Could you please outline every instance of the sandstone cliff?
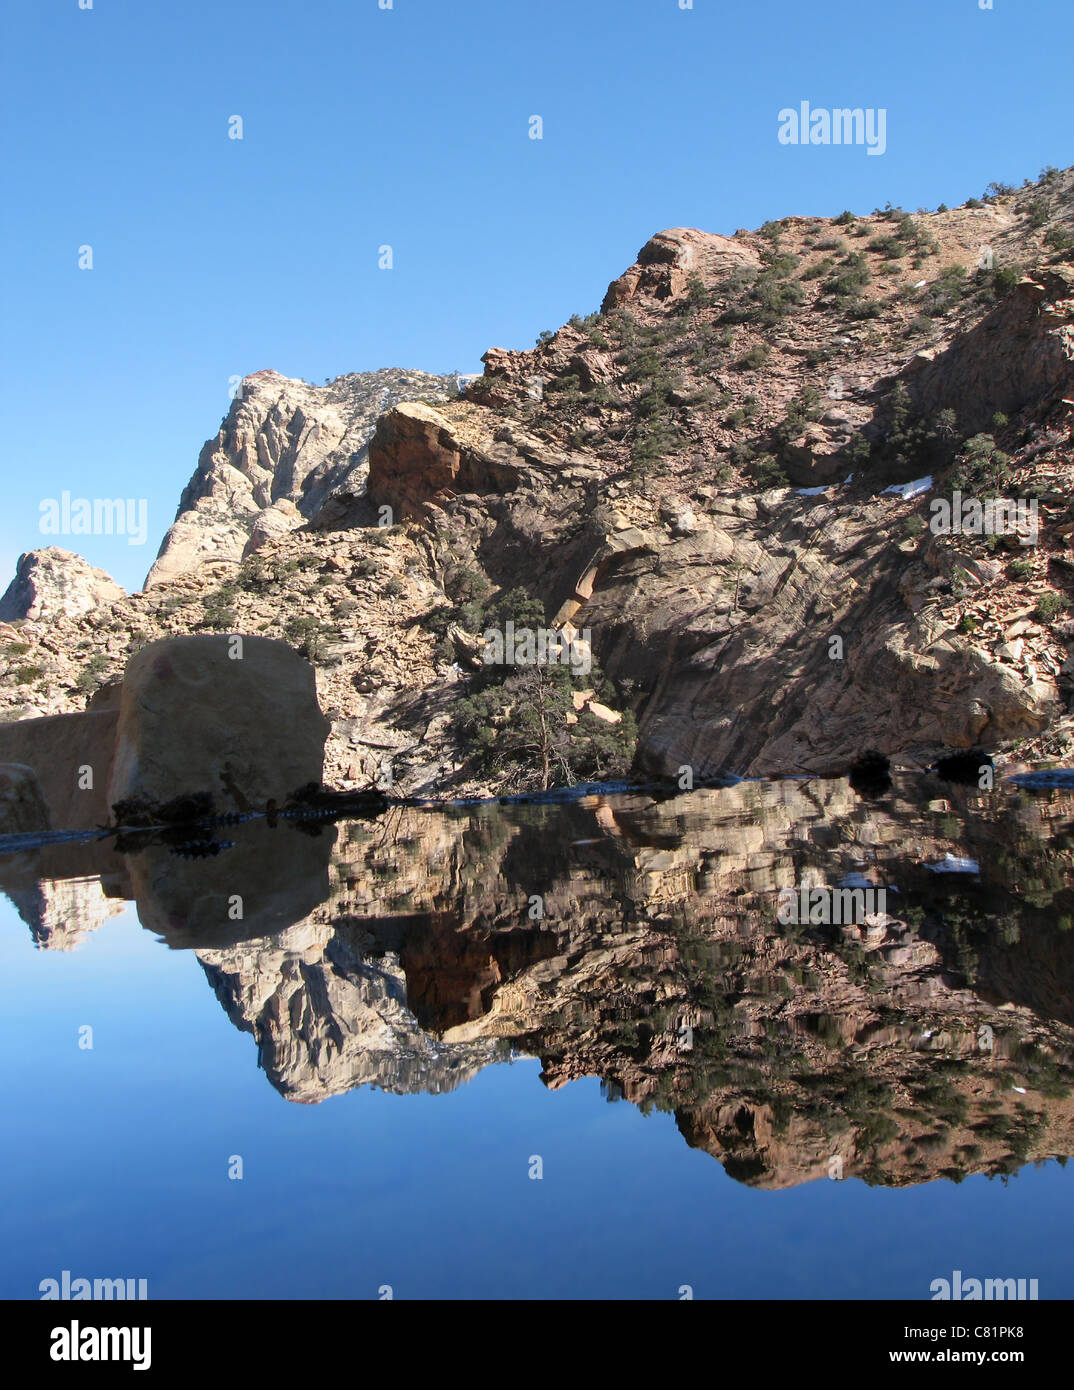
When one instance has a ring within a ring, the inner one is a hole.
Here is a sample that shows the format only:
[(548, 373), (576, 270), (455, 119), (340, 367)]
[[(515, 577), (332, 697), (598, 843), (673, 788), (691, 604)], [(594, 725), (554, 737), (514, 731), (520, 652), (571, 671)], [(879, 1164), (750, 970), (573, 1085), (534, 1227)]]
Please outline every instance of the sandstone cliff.
[[(576, 318), (528, 352), (489, 349), (485, 374), (455, 400), (454, 379), (393, 372), (344, 377), (324, 388), (255, 373), (203, 454), (145, 591), (75, 617), (26, 615), (7, 635), (0, 697), (9, 717), (77, 709), (147, 641), (174, 633), (246, 631), (289, 640), (315, 663), (320, 704), (331, 722), (325, 776), (343, 786), (387, 778), (399, 790), (508, 789), (519, 770), (475, 759), (474, 746), (501, 738), (525, 691), (473, 735), (478, 636), (502, 596), (521, 592), (550, 625), (588, 629), (605, 686), (592, 705), (637, 719), (637, 767), (662, 774), (841, 772), (868, 746), (915, 768), (946, 748), (982, 744), (1001, 757), (1069, 756), (1074, 508), (1070, 487), (1074, 370), (1074, 174), (1049, 170), (1037, 181), (948, 211), (786, 219), (728, 237), (680, 227), (654, 236), (606, 292), (601, 313)], [(932, 503), (955, 496), (1029, 498), (1039, 509), (1034, 536), (931, 532)], [(469, 699), (470, 735), (458, 720)]]
[(48, 620), (60, 617), (77, 617), (122, 598), (125, 592), (104, 571), (91, 566), (77, 554), (55, 547), (47, 547), (20, 555), (14, 578), (0, 599), (0, 621), (8, 623), (23, 619)]
[(334, 496), (359, 494), (364, 484), (367, 444), (377, 417), (396, 403), (420, 397), (445, 400), (459, 391), (454, 377), (389, 369), (340, 377), (321, 388), (265, 369), (245, 377), (217, 436), (205, 443), (196, 470), (181, 497), (176, 520), (166, 535), (146, 582), (148, 587), (171, 580), (208, 560), (239, 560), (247, 548), (255, 549), (271, 536), (280, 536), (312, 517)]

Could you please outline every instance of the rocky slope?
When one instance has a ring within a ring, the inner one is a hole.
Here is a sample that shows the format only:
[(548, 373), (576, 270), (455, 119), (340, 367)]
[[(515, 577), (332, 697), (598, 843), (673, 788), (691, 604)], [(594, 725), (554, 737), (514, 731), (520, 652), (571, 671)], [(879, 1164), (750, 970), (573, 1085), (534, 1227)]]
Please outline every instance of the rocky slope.
[[(825, 219), (791, 217), (728, 237), (683, 228), (657, 234), (607, 292), (600, 313), (576, 318), (528, 352), (489, 350), (485, 375), (454, 401), (454, 380), (384, 372), (315, 387), (262, 373), (248, 379), (216, 438), (208, 443), (145, 591), (76, 617), (26, 618), (0, 632), (3, 706), (9, 718), (78, 708), (150, 638), (188, 631), (242, 631), (284, 637), (316, 663), (320, 703), (332, 722), (325, 773), (342, 786), (389, 778), (399, 790), (499, 789), (517, 783), (520, 768), (473, 755), (501, 738), (532, 693), (474, 712), (477, 638), (502, 596), (524, 591), (550, 624), (588, 629), (605, 678), (600, 700), (637, 718), (637, 766), (663, 774), (838, 772), (870, 746), (913, 768), (945, 748), (981, 744), (1005, 757), (1069, 756), (1074, 505), (1070, 488), (1074, 374), (1074, 173), (1049, 170), (1036, 182), (952, 209)], [(1037, 535), (933, 534), (931, 502), (962, 494), (1033, 499), (1040, 509)], [(886, 491), (923, 478), (919, 491)]]
[(390, 369), (342, 376), (320, 388), (266, 369), (245, 377), (216, 437), (204, 445), (194, 474), (181, 496), (176, 520), (167, 533), (145, 583), (147, 588), (173, 579), (211, 560), (234, 560), (315, 517), (329, 500), (359, 495), (367, 467), (366, 448), (378, 416), (398, 402), (423, 397), (446, 401), (458, 392), (457, 378)]
[(77, 618), (96, 609), (103, 609), (124, 596), (124, 591), (104, 571), (91, 566), (77, 554), (57, 547), (48, 547), (20, 555), (14, 578), (0, 599), (0, 622), (9, 623), (27, 619), (46, 622), (61, 617)]

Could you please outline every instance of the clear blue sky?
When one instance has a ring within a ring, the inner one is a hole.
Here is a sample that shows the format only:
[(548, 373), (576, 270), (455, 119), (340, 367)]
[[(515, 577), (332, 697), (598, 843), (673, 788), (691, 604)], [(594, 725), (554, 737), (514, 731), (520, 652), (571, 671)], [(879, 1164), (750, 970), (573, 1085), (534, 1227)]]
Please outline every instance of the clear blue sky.
[[(0, 589), (21, 551), (52, 542), (78, 550), (130, 588), (139, 586), (204, 441), (228, 408), (228, 378), (266, 367), (312, 380), (389, 365), (474, 372), (487, 346), (531, 347), (537, 332), (591, 309), (652, 233), (686, 224), (724, 233), (790, 213), (828, 215), (895, 202), (911, 209), (978, 196), (992, 179), (1019, 182), (1046, 164), (1071, 164), (1072, 0), (999, 0), (986, 12), (973, 0), (817, 0), (698, 0), (686, 11), (674, 0), (396, 0), (389, 11), (373, 0), (99, 0), (2, 0), (0, 102), (2, 106), (3, 506), (0, 510)], [(38, 531), (39, 501), (68, 489), (74, 496), (147, 497), (150, 541), (139, 549), (116, 537), (43, 538)], [(888, 151), (780, 145), (777, 111), (800, 103), (887, 109)], [(380, 245), (394, 247), (395, 269), (378, 269)], [(78, 270), (78, 247), (92, 245), (94, 269)], [(531, 115), (544, 118), (544, 140), (527, 138)], [(230, 116), (243, 117), (244, 139), (228, 139)]]

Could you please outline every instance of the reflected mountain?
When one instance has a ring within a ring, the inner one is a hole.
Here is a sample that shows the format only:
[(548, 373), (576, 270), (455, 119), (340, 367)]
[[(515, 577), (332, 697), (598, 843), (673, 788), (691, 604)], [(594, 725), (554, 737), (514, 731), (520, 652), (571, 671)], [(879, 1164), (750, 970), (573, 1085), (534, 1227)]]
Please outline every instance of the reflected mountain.
[[(672, 1114), (686, 1142), (713, 1155), (736, 1180), (773, 1189), (833, 1175), (898, 1186), (977, 1173), (1009, 1175), (1026, 1163), (1074, 1152), (1074, 792), (1007, 788), (984, 794), (929, 777), (896, 777), (889, 792), (868, 800), (843, 780), (753, 782), (665, 798), (639, 793), (585, 796), (571, 803), (391, 809), (377, 819), (310, 826), (258, 822), (229, 829), (218, 852), (187, 855), (157, 843), (123, 855), (105, 844), (53, 847), (0, 861), (0, 881), (43, 946), (58, 944), (45, 910), (95, 882), (102, 921), (129, 894), (143, 924), (174, 949), (193, 949), (229, 1019), (256, 1039), (260, 1067), (285, 1099), (309, 1104), (366, 1084), (401, 1093), (452, 1091), (487, 1066), (521, 1054), (540, 1058), (543, 1083), (553, 1089), (582, 1076), (600, 1077), (606, 1098)], [(779, 921), (778, 891), (803, 885), (884, 888), (885, 906), (850, 924)]]

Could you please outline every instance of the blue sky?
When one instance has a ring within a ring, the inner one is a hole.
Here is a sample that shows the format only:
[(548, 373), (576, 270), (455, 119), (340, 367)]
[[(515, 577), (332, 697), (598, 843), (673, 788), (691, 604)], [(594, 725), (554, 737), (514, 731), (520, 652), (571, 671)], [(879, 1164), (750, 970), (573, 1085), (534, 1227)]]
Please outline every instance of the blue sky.
[[(538, 332), (597, 307), (605, 288), (657, 229), (683, 224), (726, 233), (782, 215), (867, 211), (890, 200), (911, 209), (978, 196), (992, 179), (1019, 182), (1046, 164), (1071, 164), (1069, 102), (1074, 13), (1070, 0), (940, 0), (880, 4), (851, 0), (696, 0), (684, 11), (677, 0), (398, 0), (386, 11), (374, 0), (105, 0), (3, 0), (0, 67), (2, 119), (3, 506), (0, 510), (0, 589), (21, 551), (52, 542), (78, 550), (130, 588), (139, 586), (203, 443), (227, 410), (229, 378), (266, 367), (311, 380), (389, 365), (474, 372), (487, 346), (530, 347)], [(122, 537), (41, 537), (39, 503), (68, 489), (75, 496), (148, 498), (149, 543), (134, 548)], [(780, 145), (777, 112), (800, 103), (887, 109), (888, 151)], [(93, 270), (78, 269), (78, 247), (93, 246)], [(378, 247), (392, 245), (394, 269), (378, 268)], [(243, 140), (227, 138), (232, 115), (243, 117)], [(543, 117), (543, 140), (529, 139), (530, 116)]]

